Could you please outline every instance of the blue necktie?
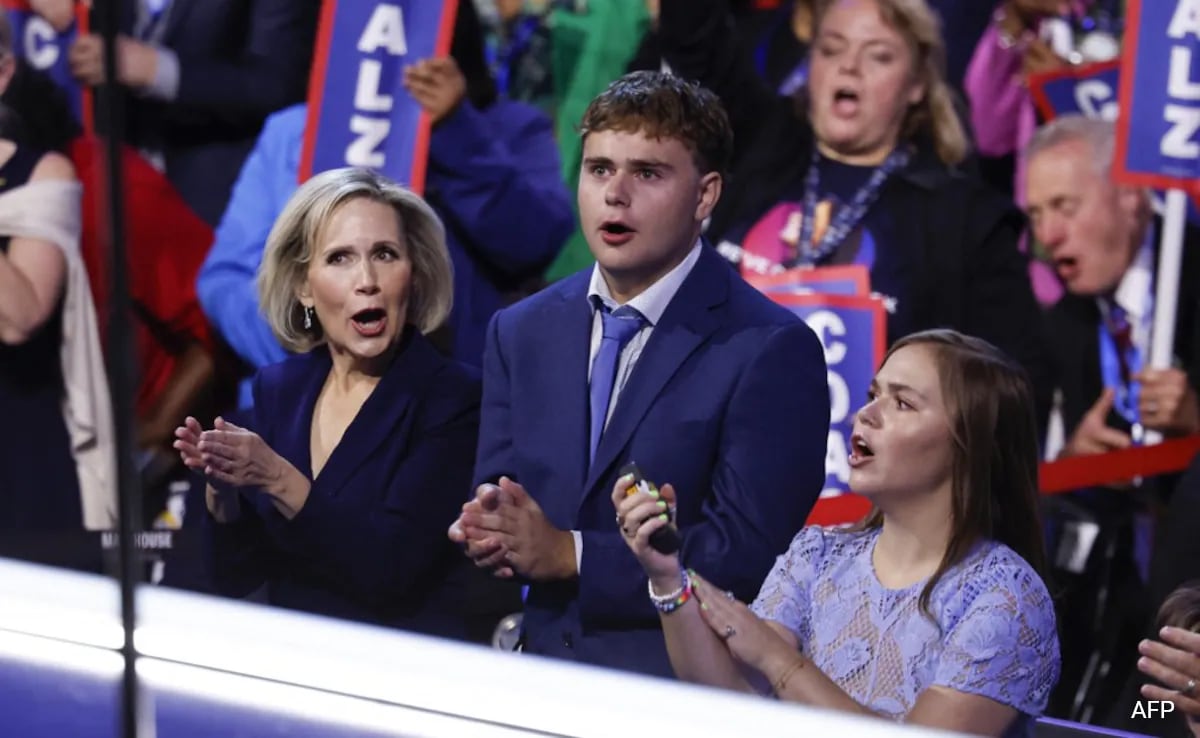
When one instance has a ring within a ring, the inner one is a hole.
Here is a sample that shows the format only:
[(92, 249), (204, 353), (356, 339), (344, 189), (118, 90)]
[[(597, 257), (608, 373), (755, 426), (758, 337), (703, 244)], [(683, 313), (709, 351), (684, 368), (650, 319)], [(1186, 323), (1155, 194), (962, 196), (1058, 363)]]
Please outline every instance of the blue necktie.
[(625, 306), (612, 311), (602, 304), (599, 308), (601, 314), (603, 333), (599, 348), (592, 364), (590, 387), (590, 403), (591, 417), (589, 462), (594, 458), (605, 424), (614, 386), (620, 356), (623, 349), (632, 338), (645, 324), (645, 319), (635, 308)]

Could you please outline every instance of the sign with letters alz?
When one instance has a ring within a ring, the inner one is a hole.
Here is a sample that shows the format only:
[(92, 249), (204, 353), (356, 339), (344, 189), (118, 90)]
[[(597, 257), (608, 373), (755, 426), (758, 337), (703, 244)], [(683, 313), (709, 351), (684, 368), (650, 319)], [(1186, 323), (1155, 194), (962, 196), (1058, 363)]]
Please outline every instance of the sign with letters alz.
[(1126, 44), (1121, 67), (1120, 114), (1117, 125), (1117, 152), (1113, 175), (1130, 185), (1183, 190), (1193, 194), (1200, 193), (1200, 0), (1129, 0), (1126, 10), (1127, 18)]
[[(1064, 115), (1077, 114), (1110, 122), (1118, 121), (1119, 114), (1118, 96), (1121, 60), (1080, 65), (1043, 73), (1029, 75), (1028, 84), (1032, 98), (1042, 118), (1047, 122)], [(1188, 220), (1194, 224), (1200, 224), (1200, 190), (1196, 190), (1189, 205)], [(1154, 190), (1156, 208), (1161, 209), (1162, 192)]]
[(429, 117), (401, 86), (403, 67), (429, 57), (447, 54), (450, 46), (458, 0), (325, 0), (319, 25), (308, 99), (308, 116), (300, 167), (301, 182), (317, 172), (348, 166), (372, 167), (419, 193), (423, 190), (430, 129)]
[(49, 22), (33, 12), (29, 0), (0, 0), (0, 5), (6, 10), (13, 32), (14, 54), (36, 69), (45, 73), (64, 91), (68, 103), (77, 120), (81, 121), (87, 130), (91, 128), (90, 104), (87, 100), (83, 89), (70, 74), (67, 58), (68, 51), (81, 28), (86, 32), (87, 12), (83, 4), (77, 4), (76, 22), (62, 32), (56, 31)]
[(766, 293), (772, 300), (790, 310), (805, 321), (822, 342), (828, 369), (828, 381), (831, 403), (831, 419), (826, 458), (826, 479), (821, 495), (822, 500), (843, 495), (849, 491), (849, 471), (848, 458), (854, 415), (865, 402), (871, 381), (885, 352), (886, 332), (886, 313), (881, 299), (871, 297), (819, 294)]
[(1048, 121), (1064, 115), (1079, 114), (1112, 122), (1118, 118), (1118, 94), (1120, 74), (1120, 60), (1072, 66), (1050, 72), (1030, 75), (1028, 83), (1032, 98), (1042, 118)]

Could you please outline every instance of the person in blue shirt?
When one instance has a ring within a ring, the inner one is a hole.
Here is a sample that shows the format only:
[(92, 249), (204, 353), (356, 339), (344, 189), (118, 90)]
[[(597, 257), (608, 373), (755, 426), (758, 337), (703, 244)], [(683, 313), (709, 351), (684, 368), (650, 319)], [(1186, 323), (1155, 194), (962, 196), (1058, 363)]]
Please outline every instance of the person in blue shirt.
[[(450, 58), (426, 59), (405, 70), (404, 86), (433, 119), (425, 197), (446, 225), (448, 245), (454, 268), (454, 306), (442, 344), (457, 360), (480, 365), (487, 322), (495, 311), (536, 283), (575, 227), (570, 196), (560, 174), (561, 169), (551, 121), (532, 106), (500, 99), (487, 70), (480, 27), (471, 3), (461, 3)], [(298, 185), (298, 171), (308, 106), (296, 105), (271, 115), (241, 172), (196, 285), (200, 301), (211, 322), (242, 359), (255, 368), (282, 360), (286, 355), (260, 313), (254, 282), (271, 226)], [(248, 394), (242, 392), (242, 406), (248, 405)]]

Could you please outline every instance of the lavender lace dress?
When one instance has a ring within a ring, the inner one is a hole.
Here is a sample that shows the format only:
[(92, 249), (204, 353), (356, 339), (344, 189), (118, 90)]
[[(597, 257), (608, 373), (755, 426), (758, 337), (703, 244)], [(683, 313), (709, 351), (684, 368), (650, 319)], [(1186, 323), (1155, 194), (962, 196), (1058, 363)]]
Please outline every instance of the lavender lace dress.
[(1061, 668), (1053, 604), (1041, 579), (1023, 559), (1006, 546), (991, 541), (978, 544), (965, 560), (945, 574), (934, 588), (929, 605), (943, 632), (920, 611), (917, 603), (925, 581), (901, 590), (886, 589), (876, 578), (871, 558), (879, 530), (850, 533), (810, 526), (802, 530), (776, 562), (752, 607), (755, 614), (786, 626), (798, 637), (801, 651), (856, 701), (874, 711), (900, 721), (911, 709), (922, 691), (935, 685), (986, 697), (1014, 708), (1021, 714), (1005, 733), (1006, 738), (1032, 735), (1033, 719), (1043, 711)]

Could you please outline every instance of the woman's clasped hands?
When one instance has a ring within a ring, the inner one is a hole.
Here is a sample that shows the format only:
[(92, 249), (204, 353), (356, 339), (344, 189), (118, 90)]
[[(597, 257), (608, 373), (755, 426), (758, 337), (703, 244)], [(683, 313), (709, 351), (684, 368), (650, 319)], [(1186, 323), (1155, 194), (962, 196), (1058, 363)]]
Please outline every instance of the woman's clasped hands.
[(218, 417), (211, 430), (204, 430), (196, 418), (189, 416), (175, 431), (174, 448), (178, 451), (185, 466), (204, 475), (211, 486), (219, 490), (223, 487), (256, 488), (269, 495), (281, 513), (290, 518), (296, 514), (307, 495), (308, 481), (294, 466), (271, 448), (258, 434)]

